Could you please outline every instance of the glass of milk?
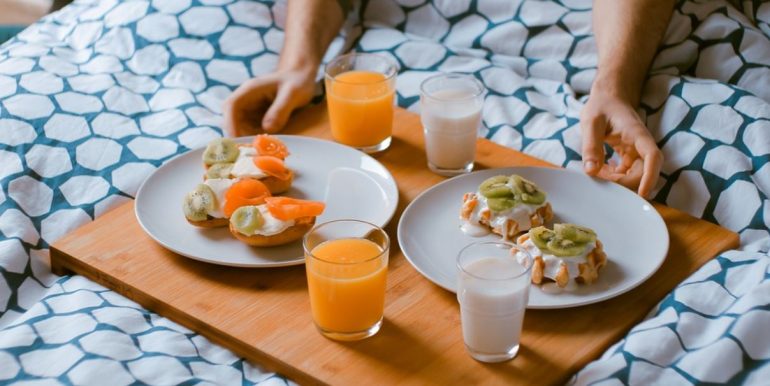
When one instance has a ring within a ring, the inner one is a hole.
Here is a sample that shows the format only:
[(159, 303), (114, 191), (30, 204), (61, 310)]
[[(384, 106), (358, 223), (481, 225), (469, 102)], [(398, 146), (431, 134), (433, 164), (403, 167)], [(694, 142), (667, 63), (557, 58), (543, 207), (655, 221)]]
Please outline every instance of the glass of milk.
[(471, 75), (452, 73), (433, 75), (422, 82), (420, 106), (422, 124), (424, 128), (425, 144), (429, 169), (441, 175), (450, 176), (470, 172), (473, 168), (476, 146), (476, 137), (480, 122), (485, 89), (481, 82)]
[[(484, 362), (501, 362), (511, 359), (517, 355), (519, 349), (523, 320), (529, 297), (530, 273), (532, 258), (527, 251), (511, 243), (494, 241), (472, 243), (461, 250), (457, 258), (458, 274), (458, 286), (457, 295), (460, 306), (462, 331), (467, 350), (474, 359)], [(519, 261), (515, 256), (518, 251), (524, 258)]]

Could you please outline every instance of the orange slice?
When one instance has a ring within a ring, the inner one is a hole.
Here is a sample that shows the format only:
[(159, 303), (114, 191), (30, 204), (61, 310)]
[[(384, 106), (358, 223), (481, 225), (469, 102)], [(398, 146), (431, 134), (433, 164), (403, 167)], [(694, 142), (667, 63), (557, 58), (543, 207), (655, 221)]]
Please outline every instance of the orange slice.
[(323, 202), (303, 200), (286, 197), (267, 197), (265, 200), (268, 211), (275, 217), (280, 220), (285, 221), (294, 220), (303, 217), (314, 217), (319, 215), (325, 210), (325, 205)]
[(291, 178), (291, 172), (286, 167), (283, 161), (279, 158), (272, 156), (253, 156), (253, 162), (257, 168), (258, 168), (268, 175), (285, 181)]
[(272, 156), (283, 160), (290, 154), (285, 144), (277, 138), (266, 134), (262, 134), (255, 137), (253, 144), (260, 156)]
[(254, 179), (244, 179), (236, 182), (226, 191), (224, 196), (225, 200), (223, 211), (226, 217), (230, 217), (235, 210), (242, 206), (255, 205), (260, 205), (264, 203), (266, 198), (270, 196), (270, 190), (261, 182)]

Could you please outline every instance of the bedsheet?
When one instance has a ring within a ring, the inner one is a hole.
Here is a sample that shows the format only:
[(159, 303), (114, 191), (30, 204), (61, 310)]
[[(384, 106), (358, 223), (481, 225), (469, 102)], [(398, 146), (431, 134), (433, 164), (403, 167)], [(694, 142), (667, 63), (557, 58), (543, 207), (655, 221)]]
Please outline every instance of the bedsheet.
[[(52, 384), (114, 384), (147, 383), (283, 384), (287, 381), (239, 358), (202, 337), (80, 276), (58, 277), (50, 273), (47, 247), (57, 238), (133, 197), (143, 178), (172, 157), (221, 135), (221, 102), (240, 82), (274, 69), (281, 46), (285, 3), (249, 0), (80, 0), (32, 26), (0, 49), (0, 383), (37, 380)], [(712, 260), (668, 295), (643, 323), (573, 378), (573, 384), (665, 384), (730, 383), (763, 384), (770, 374), (770, 294), (769, 246), (770, 208), (770, 5), (757, 1), (679, 1), (647, 83), (639, 111), (667, 158), (654, 199), (741, 233), (742, 247)], [(515, 1), (481, 0), (368, 0), (359, 5), (326, 57), (348, 49), (392, 55), (400, 64), (396, 103), (417, 112), (419, 81), (440, 70), (474, 73), (488, 87), (480, 136), (569, 168), (580, 168), (578, 117), (596, 70), (596, 50), (590, 27), (591, 0)]]

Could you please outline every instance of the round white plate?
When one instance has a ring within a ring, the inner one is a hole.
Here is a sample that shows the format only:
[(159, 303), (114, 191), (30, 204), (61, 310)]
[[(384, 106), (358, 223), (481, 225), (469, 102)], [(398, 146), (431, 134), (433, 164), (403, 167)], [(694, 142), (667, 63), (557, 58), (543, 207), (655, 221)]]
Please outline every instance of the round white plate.
[[(216, 264), (243, 267), (275, 267), (302, 264), (304, 260), (301, 241), (279, 247), (259, 248), (251, 247), (233, 238), (227, 228), (205, 229), (194, 227), (187, 222), (182, 211), (183, 197), (203, 180), (204, 168), (201, 156), (204, 149), (197, 149), (184, 154), (166, 163), (149, 176), (137, 192), (135, 204), (136, 216), (143, 229), (154, 239), (166, 248), (190, 258)], [(323, 214), (317, 218), (317, 223), (333, 220), (353, 218), (384, 226), (390, 221), (396, 209), (398, 198), (398, 190), (394, 179), (387, 169), (373, 158), (359, 151), (333, 142), (308, 137), (280, 135), (280, 139), (287, 145), (291, 154), (286, 160), (286, 165), (296, 173), (291, 190), (284, 195), (292, 197), (326, 202), (326, 208)], [(253, 136), (236, 139), (240, 142), (252, 142)]]
[(482, 181), (491, 176), (518, 174), (538, 184), (547, 194), (555, 213), (554, 222), (582, 224), (596, 230), (608, 256), (608, 264), (603, 268), (598, 281), (588, 286), (579, 286), (575, 291), (550, 294), (533, 284), (528, 308), (542, 309), (574, 307), (606, 300), (631, 290), (649, 278), (663, 263), (669, 246), (669, 236), (662, 218), (650, 204), (632, 192), (616, 184), (589, 177), (582, 173), (561, 169), (526, 167), (513, 168), (484, 170), (453, 178), (439, 184), (424, 192), (407, 207), (402, 216), (398, 228), (399, 244), (405, 256), (418, 271), (436, 284), (452, 292), (456, 291), (456, 257), (461, 248), (472, 242), (484, 240), (500, 240), (500, 236), (490, 235), (479, 238), (470, 237), (461, 232), (459, 214), (464, 192), (475, 192)]

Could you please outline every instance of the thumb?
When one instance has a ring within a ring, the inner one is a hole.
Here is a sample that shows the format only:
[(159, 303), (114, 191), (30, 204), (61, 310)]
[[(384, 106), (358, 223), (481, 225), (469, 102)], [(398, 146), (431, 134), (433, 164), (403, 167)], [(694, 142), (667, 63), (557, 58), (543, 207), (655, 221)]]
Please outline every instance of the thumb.
[(263, 129), (267, 132), (276, 132), (281, 130), (285, 125), (290, 115), (296, 106), (293, 96), (294, 92), (290, 87), (279, 87), (278, 91), (274, 100), (264, 116), (262, 122)]
[(582, 156), (585, 172), (590, 175), (596, 175), (604, 162), (605, 153), (604, 152), (604, 137), (607, 126), (607, 121), (601, 116), (593, 116), (595, 117), (581, 119), (582, 147)]

